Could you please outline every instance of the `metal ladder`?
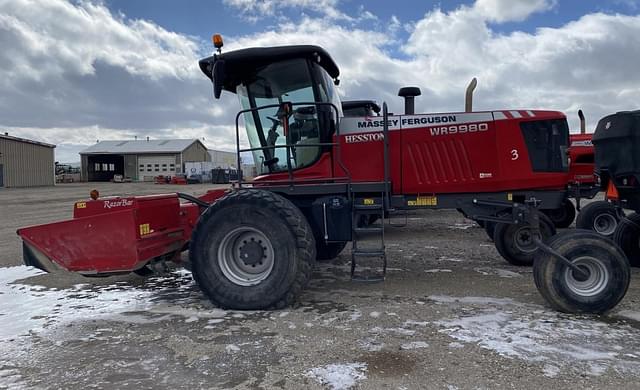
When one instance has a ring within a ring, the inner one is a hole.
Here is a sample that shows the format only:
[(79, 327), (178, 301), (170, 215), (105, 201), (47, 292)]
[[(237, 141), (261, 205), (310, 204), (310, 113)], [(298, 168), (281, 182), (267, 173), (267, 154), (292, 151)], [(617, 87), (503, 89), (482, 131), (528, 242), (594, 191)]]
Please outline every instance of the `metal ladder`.
[[(351, 280), (361, 282), (380, 282), (385, 280), (387, 264), (384, 236), (385, 219), (384, 214), (384, 204), (385, 194), (379, 197), (353, 197), (352, 227)], [(369, 273), (356, 273), (357, 263), (360, 258), (380, 259), (382, 262), (381, 271), (376, 270), (381, 266), (371, 267), (372, 271)], [(374, 237), (370, 246), (364, 247), (362, 243), (364, 237)], [(369, 220), (377, 215), (379, 223), (368, 225)]]
[[(382, 106), (383, 128), (383, 143), (384, 179), (382, 183), (384, 188), (379, 196), (366, 196), (351, 189), (352, 208), (352, 245), (351, 280), (362, 282), (381, 282), (385, 280), (387, 265), (386, 251), (384, 238), (385, 216), (385, 211), (390, 209), (390, 189), (389, 138), (388, 106), (384, 101)], [(373, 271), (368, 274), (356, 274), (357, 262), (359, 258), (382, 259), (382, 268), (380, 272)], [(378, 245), (374, 247), (365, 247), (359, 246), (364, 235), (373, 235), (378, 239), (373, 242)], [(377, 216), (380, 224), (373, 226), (368, 224), (370, 216)], [(360, 226), (359, 222), (364, 218), (367, 221)], [(377, 192), (369, 192), (368, 195)]]

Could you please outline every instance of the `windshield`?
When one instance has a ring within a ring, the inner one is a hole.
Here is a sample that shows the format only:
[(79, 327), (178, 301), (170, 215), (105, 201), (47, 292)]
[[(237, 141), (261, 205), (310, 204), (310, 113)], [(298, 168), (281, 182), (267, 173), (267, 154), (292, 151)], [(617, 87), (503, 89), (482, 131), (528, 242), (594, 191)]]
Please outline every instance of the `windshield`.
[[(321, 142), (320, 124), (318, 118), (318, 108), (314, 105), (304, 105), (294, 104), (292, 113), (288, 116), (289, 148), (277, 146), (287, 145), (287, 136), (284, 132), (282, 121), (285, 117), (282, 113), (278, 113), (278, 107), (263, 108), (243, 114), (248, 138), (251, 148), (263, 148), (252, 152), (258, 173), (260, 174), (286, 171), (288, 166), (287, 161), (287, 148), (289, 155), (289, 161), (293, 169), (301, 168), (313, 164), (319, 157), (321, 149), (317, 144)], [(278, 105), (284, 102), (300, 103), (307, 102), (333, 102), (338, 99), (336, 107), (340, 108), (339, 100), (331, 82), (328, 87), (324, 76), (312, 77), (309, 64), (305, 59), (296, 59), (271, 64), (256, 72), (251, 81), (237, 86), (237, 94), (243, 109), (262, 107), (268, 105)], [(327, 74), (323, 69), (319, 74)], [(314, 78), (317, 83), (314, 87)]]

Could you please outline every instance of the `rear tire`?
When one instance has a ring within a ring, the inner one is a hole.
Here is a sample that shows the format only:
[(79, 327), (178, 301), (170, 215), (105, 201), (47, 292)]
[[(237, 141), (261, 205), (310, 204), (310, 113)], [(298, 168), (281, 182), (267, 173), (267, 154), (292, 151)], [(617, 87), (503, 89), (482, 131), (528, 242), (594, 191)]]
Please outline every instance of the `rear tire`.
[(330, 243), (326, 243), (320, 240), (316, 240), (316, 259), (319, 261), (327, 261), (335, 259), (344, 249), (346, 246), (346, 242)]
[(624, 296), (628, 288), (630, 279), (630, 270), (628, 262), (623, 252), (610, 240), (591, 231), (581, 230), (563, 232), (553, 237), (548, 243), (550, 247), (589, 273), (587, 279), (576, 274), (560, 260), (541, 250), (536, 254), (533, 270), (535, 284), (540, 293), (553, 308), (560, 311), (570, 313), (590, 313), (599, 314), (614, 308)]
[(192, 238), (189, 255), (191, 260), (194, 278), (203, 291), (213, 303), (225, 309), (256, 310), (286, 307), (295, 301), (310, 278), (316, 255), (316, 246), (311, 227), (299, 209), (287, 199), (268, 191), (254, 190), (239, 190), (230, 193), (213, 203), (200, 217)]
[(597, 201), (588, 204), (582, 208), (576, 220), (576, 228), (581, 229), (585, 229), (594, 231), (599, 234), (606, 237), (613, 237), (617, 225), (619, 221), (619, 217), (616, 209), (614, 205), (606, 201)]
[(544, 214), (548, 216), (554, 224), (556, 228), (566, 228), (570, 226), (573, 222), (576, 216), (576, 210), (574, 205), (569, 199), (565, 199), (562, 204), (560, 208), (552, 210), (542, 210)]
[(613, 240), (622, 250), (625, 254), (631, 266), (640, 267), (640, 214), (634, 213), (619, 221), (613, 236)]
[[(531, 266), (534, 261), (534, 255), (538, 249), (535, 244), (528, 224), (512, 224), (500, 223), (495, 226), (494, 239), (496, 248), (503, 258), (512, 265), (521, 266)], [(555, 227), (549, 218), (544, 213), (539, 213), (541, 240), (545, 241), (556, 233)]]

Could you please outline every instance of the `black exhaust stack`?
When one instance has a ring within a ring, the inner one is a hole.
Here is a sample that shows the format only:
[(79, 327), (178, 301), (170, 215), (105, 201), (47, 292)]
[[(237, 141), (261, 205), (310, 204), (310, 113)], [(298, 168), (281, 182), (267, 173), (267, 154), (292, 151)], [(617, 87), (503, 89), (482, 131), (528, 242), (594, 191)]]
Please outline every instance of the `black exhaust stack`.
[(421, 95), (421, 90), (417, 87), (401, 87), (397, 95), (405, 99), (405, 115), (412, 115), (415, 113), (415, 109), (414, 98)]

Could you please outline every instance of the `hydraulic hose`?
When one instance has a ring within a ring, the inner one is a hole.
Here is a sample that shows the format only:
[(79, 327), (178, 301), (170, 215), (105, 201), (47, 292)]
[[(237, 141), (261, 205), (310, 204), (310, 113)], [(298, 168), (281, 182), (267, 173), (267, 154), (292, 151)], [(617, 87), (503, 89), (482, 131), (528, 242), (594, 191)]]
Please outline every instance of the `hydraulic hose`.
[(178, 198), (180, 198), (186, 200), (199, 206), (205, 208), (209, 208), (210, 204), (194, 196), (184, 193), (177, 193)]

